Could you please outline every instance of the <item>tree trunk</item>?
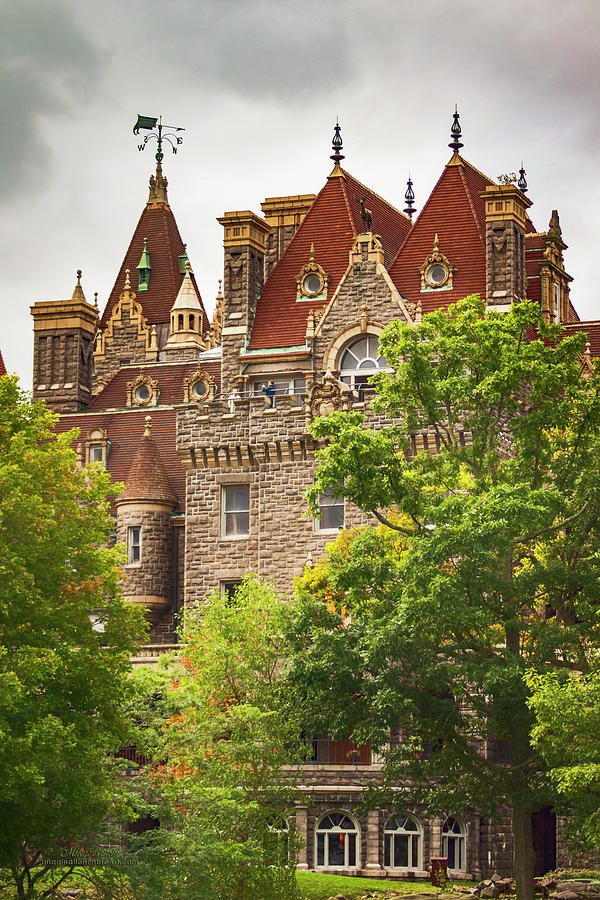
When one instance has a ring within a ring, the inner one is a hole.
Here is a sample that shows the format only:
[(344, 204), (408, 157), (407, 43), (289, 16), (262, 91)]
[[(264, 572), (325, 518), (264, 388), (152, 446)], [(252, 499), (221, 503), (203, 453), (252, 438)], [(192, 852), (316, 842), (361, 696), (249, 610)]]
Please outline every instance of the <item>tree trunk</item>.
[(518, 805), (513, 805), (514, 870), (517, 889), (516, 900), (534, 900), (534, 877), (535, 853), (533, 845), (532, 822), (532, 815), (530, 810)]

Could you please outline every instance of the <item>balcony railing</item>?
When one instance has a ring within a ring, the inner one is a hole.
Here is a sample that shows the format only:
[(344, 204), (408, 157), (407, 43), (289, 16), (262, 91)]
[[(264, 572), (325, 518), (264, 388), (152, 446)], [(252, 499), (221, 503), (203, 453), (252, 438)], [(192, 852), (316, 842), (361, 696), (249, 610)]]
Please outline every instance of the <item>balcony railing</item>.
[(319, 764), (358, 766), (368, 766), (373, 762), (370, 745), (360, 746), (351, 741), (338, 740), (326, 738), (321, 739), (314, 739), (308, 743), (308, 749), (304, 765)]

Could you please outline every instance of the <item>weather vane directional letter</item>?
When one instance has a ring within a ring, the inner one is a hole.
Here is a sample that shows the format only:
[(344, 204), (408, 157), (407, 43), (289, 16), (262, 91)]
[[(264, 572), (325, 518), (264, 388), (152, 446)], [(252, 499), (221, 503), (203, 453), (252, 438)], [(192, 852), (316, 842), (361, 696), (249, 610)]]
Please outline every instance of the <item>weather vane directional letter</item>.
[(157, 152), (155, 156), (157, 163), (161, 163), (164, 156), (162, 149), (162, 145), (163, 141), (167, 141), (172, 148), (173, 153), (177, 153), (177, 146), (183, 142), (183, 137), (177, 134), (185, 129), (173, 126), (164, 126), (162, 123), (162, 117), (156, 118), (138, 115), (137, 121), (133, 129), (133, 133), (138, 136), (141, 128), (150, 131), (145, 137), (142, 143), (138, 145), (138, 150), (142, 151), (150, 139), (155, 139), (157, 142)]

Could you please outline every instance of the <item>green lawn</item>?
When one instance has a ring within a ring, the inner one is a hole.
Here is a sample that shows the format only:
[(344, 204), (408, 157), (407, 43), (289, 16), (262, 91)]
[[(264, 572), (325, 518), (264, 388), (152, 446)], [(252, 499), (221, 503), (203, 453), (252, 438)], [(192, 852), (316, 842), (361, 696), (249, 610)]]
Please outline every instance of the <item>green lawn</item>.
[(429, 881), (396, 881), (305, 872), (297, 872), (298, 883), (304, 895), (307, 900), (324, 900), (337, 894), (342, 894), (349, 898), (358, 898), (368, 891), (393, 891), (411, 893), (416, 892), (431, 893), (437, 893), (438, 889), (432, 887)]

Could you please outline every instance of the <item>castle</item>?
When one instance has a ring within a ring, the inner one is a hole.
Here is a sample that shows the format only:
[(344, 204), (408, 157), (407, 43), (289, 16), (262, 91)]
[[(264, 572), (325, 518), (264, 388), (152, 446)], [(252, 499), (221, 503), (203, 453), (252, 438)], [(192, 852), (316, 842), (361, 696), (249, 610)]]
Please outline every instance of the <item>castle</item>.
[[(424, 314), (474, 292), (485, 296), (489, 308), (503, 312), (522, 297), (538, 302), (545, 318), (588, 333), (587, 354), (600, 354), (600, 322), (581, 322), (570, 301), (559, 217), (553, 210), (547, 230), (537, 231), (530, 218), (525, 173), (498, 185), (464, 159), (457, 112), (451, 128), (451, 156), (418, 217), (409, 180), (402, 213), (344, 170), (340, 128), (334, 130), (332, 169), (319, 193), (266, 198), (260, 215), (248, 210), (226, 212), (218, 219), (224, 230), (224, 276), (212, 322), (208, 317), (169, 200), (160, 160), (150, 182), (149, 195), (102, 314), (84, 295), (79, 275), (71, 299), (34, 304), (34, 397), (61, 414), (58, 429), (79, 428), (79, 460), (102, 465), (126, 487), (114, 506), (116, 538), (127, 545), (125, 597), (144, 608), (151, 627), (148, 645), (140, 649), (136, 663), (148, 663), (177, 643), (176, 621), (180, 610), (217, 590), (231, 593), (249, 570), (271, 580), (281, 591), (289, 591), (293, 577), (319, 558), (339, 529), (366, 523), (364, 515), (341, 501), (322, 494), (320, 520), (306, 518), (303, 492), (314, 481), (315, 445), (307, 429), (315, 417), (333, 410), (362, 409), (369, 415), (369, 376), (387, 365), (378, 352), (378, 335), (392, 319), (418, 323)], [(513, 867), (510, 813), (491, 822), (476, 811), (434, 819), (412, 809), (401, 815), (375, 809), (362, 818), (353, 812), (359, 793), (380, 764), (370, 749), (320, 737), (300, 775), (306, 802), (296, 808), (296, 821), (303, 839), (299, 868), (379, 875), (425, 874), (429, 858), (447, 855), (452, 875), (477, 878)], [(539, 873), (561, 862), (562, 840), (551, 810), (537, 815), (535, 841)], [(416, 434), (414, 450), (430, 449), (427, 436)], [(488, 754), (502, 752), (490, 744)]]

